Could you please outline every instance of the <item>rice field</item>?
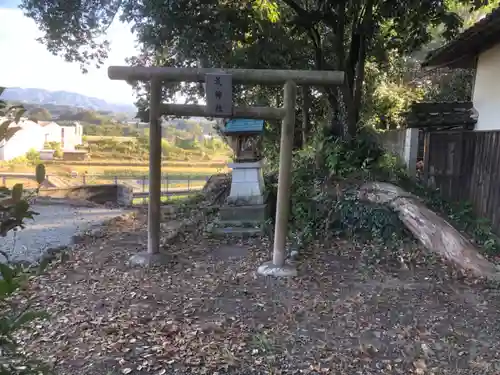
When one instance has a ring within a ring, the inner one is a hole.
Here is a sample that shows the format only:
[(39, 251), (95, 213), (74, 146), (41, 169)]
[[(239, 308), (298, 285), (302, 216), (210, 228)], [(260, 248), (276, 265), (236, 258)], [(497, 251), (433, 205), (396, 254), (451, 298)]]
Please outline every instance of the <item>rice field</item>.
[(4, 178), (0, 175), (0, 186), (2, 187), (6, 187), (10, 189), (12, 189), (14, 185), (19, 184), (23, 184), (23, 188), (28, 189), (34, 189), (38, 187), (38, 183), (33, 179), (27, 178), (8, 177)]
[[(133, 166), (116, 164), (116, 165), (75, 164), (69, 162), (67, 163), (44, 163), (46, 167), (46, 173), (50, 175), (66, 176), (75, 172), (79, 175), (85, 174), (90, 175), (106, 176), (133, 177), (140, 178), (148, 176), (149, 168), (147, 165), (141, 165)], [(192, 163), (188, 165), (166, 165), (162, 166), (162, 174), (167, 175), (172, 179), (181, 179), (209, 177), (214, 174), (228, 172), (227, 166), (221, 167), (214, 167), (196, 163)], [(34, 173), (34, 166), (26, 164), (12, 165), (5, 164), (0, 166), (0, 172), (23, 173)]]

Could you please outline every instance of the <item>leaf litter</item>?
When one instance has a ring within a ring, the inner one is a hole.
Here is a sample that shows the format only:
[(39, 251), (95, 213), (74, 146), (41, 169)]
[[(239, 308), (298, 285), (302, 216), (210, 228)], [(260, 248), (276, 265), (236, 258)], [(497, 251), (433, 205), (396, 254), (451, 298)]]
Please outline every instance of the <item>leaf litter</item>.
[(500, 299), (498, 290), (456, 278), (439, 262), (426, 262), (398, 269), (383, 263), (370, 264), (363, 255), (371, 251), (369, 242), (362, 244), (339, 239), (327, 244), (314, 244), (307, 249), (298, 263), (299, 277), (292, 279), (265, 278), (256, 274), (257, 267), (270, 258), (272, 245), (268, 238), (234, 239), (214, 239), (205, 237), (200, 227), (163, 249), (171, 261), (165, 266), (146, 269), (128, 267), (127, 262), (130, 256), (146, 248), (147, 236), (144, 214), (118, 220), (108, 226), (103, 238), (88, 238), (64, 261), (54, 262), (44, 274), (31, 278), (31, 286), (15, 298), (30, 300), (35, 308), (47, 311), (51, 317), (50, 321), (36, 323), (31, 329), (20, 332), (19, 337), (25, 351), (38, 358), (50, 361), (56, 373), (89, 375), (128, 374), (445, 374), (500, 374)]

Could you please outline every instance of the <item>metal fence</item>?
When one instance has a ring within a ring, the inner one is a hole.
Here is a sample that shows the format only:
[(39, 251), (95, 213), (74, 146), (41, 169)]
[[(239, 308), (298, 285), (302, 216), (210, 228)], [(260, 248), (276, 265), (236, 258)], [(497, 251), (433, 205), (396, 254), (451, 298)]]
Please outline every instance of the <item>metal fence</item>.
[[(60, 175), (48, 174), (43, 185), (45, 187), (67, 188), (72, 186), (102, 184), (122, 184), (132, 188), (134, 195), (134, 203), (139, 204), (146, 203), (149, 193), (149, 179), (147, 175), (141, 176), (97, 175), (83, 174), (85, 175)], [(168, 174), (165, 174), (162, 178), (161, 186), (162, 190), (162, 195), (164, 200), (183, 198), (194, 194), (202, 190), (210, 175), (169, 174)], [(16, 173), (0, 172), (0, 186), (12, 187), (15, 183), (23, 183), (27, 189), (36, 187), (35, 175), (27, 173)]]

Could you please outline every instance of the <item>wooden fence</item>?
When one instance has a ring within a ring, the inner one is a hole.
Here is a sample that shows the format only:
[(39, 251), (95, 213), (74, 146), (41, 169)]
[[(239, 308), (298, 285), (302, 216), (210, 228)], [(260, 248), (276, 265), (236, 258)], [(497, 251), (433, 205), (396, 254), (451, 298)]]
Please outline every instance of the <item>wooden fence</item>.
[(455, 201), (471, 201), (476, 215), (489, 219), (495, 232), (500, 234), (500, 131), (484, 132), (460, 131), (439, 131), (426, 133), (424, 143), (424, 179), (430, 187), (439, 189), (444, 198)]

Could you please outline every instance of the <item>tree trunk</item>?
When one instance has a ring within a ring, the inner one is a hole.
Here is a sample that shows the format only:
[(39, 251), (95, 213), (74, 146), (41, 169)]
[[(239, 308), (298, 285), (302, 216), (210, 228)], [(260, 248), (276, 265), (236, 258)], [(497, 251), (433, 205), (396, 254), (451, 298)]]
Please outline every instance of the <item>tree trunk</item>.
[(356, 69), (356, 76), (353, 89), (353, 105), (355, 109), (354, 117), (356, 124), (359, 120), (363, 86), (365, 76), (366, 54), (367, 50), (370, 45), (372, 35), (373, 11), (373, 0), (369, 0), (366, 6), (365, 14), (363, 19), (359, 51), (358, 62)]
[(310, 91), (308, 86), (303, 86), (302, 91), (302, 97), (303, 101), (302, 104), (302, 145), (305, 146), (307, 142), (307, 136), (309, 129), (310, 118), (309, 113), (311, 103), (310, 96)]
[(480, 254), (474, 245), (469, 242), (464, 236), (445, 220), (426, 207), (418, 197), (413, 196), (397, 186), (387, 183), (366, 183), (360, 188), (359, 195), (361, 200), (387, 205), (393, 209), (405, 225), (427, 250), (438, 254), (445, 260), (461, 270), (470, 272), (475, 276), (500, 281), (500, 270)]
[(344, 137), (356, 138), (356, 132), (357, 134), (356, 108), (354, 105), (352, 94), (352, 90), (349, 86), (347, 81), (345, 84), (338, 88), (340, 92), (341, 90), (343, 94), (344, 112)]
[(329, 127), (324, 129), (324, 137), (332, 136), (341, 138), (343, 135), (344, 129), (340, 114), (340, 109), (341, 105), (339, 96), (338, 92), (340, 88), (333, 88), (328, 90), (327, 95), (331, 110), (330, 125)]

